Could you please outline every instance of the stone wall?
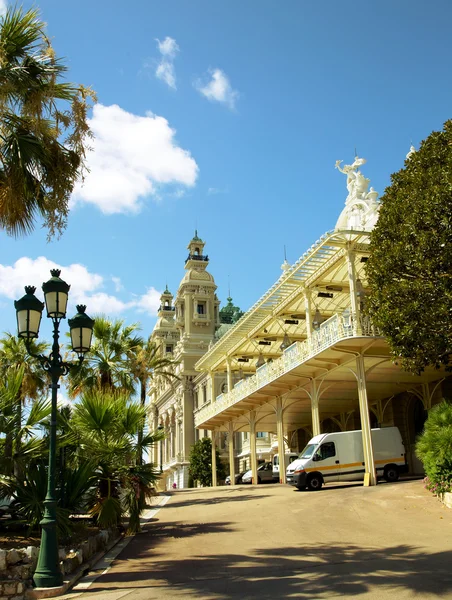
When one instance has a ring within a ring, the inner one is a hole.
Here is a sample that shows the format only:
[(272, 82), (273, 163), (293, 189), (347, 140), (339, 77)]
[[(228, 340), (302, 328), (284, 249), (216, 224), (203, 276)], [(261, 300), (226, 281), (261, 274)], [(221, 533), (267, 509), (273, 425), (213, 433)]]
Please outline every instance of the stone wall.
[[(27, 591), (32, 588), (32, 577), (36, 567), (39, 553), (39, 547), (29, 546), (27, 548), (13, 549), (8, 550), (0, 549), (0, 600), (23, 600)], [(97, 553), (107, 549), (116, 538), (120, 537), (117, 529), (104, 530), (68, 551), (64, 548), (59, 549), (60, 566), (65, 579), (85, 563)]]

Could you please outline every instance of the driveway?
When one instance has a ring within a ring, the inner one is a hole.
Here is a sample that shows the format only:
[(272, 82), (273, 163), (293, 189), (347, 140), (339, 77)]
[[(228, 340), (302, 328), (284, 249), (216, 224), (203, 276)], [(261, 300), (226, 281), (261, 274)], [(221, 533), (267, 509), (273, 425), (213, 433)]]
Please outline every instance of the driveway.
[(395, 484), (381, 484), (375, 487), (329, 485), (318, 492), (300, 492), (288, 486), (238, 486), (173, 492), (168, 502), (145, 528), (145, 532), (136, 536), (118, 557), (109, 571), (97, 579), (83, 595), (82, 600), (117, 600), (123, 597), (132, 600), (183, 598), (209, 599), (248, 598), (272, 599), (297, 598), (312, 600), (319, 598), (407, 599), (452, 598), (452, 512), (425, 491), (421, 481), (402, 481)]

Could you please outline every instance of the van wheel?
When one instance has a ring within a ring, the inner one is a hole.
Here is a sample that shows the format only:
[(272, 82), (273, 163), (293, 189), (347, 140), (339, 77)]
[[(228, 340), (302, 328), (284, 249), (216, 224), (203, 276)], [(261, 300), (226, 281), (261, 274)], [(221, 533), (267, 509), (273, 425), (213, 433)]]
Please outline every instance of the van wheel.
[(384, 475), (384, 479), (388, 482), (394, 482), (398, 480), (399, 478), (399, 473), (398, 469), (396, 465), (390, 465), (386, 467), (385, 466)]
[(307, 488), (312, 491), (315, 491), (320, 490), (323, 484), (323, 480), (320, 474), (313, 474), (308, 477), (307, 482)]

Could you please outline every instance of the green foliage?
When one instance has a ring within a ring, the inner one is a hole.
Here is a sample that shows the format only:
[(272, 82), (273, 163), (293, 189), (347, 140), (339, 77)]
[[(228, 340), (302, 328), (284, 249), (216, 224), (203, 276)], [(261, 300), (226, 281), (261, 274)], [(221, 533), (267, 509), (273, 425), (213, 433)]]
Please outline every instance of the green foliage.
[(42, 218), (50, 236), (62, 232), (66, 225), (69, 199), (75, 184), (83, 176), (86, 145), (90, 135), (87, 118), (90, 100), (95, 100), (95, 95), (90, 89), (61, 81), (67, 68), (55, 53), (45, 33), (45, 25), (36, 9), (10, 8), (0, 22), (0, 227), (9, 234), (14, 236), (31, 232), (37, 217)]
[[(191, 448), (190, 457), (189, 475), (193, 480), (194, 482), (198, 481), (200, 485), (204, 487), (212, 485), (212, 442), (210, 438), (202, 438), (195, 443)], [(220, 458), (219, 450), (216, 448), (217, 479), (225, 479), (225, 470)]]
[(391, 184), (382, 196), (379, 220), (371, 236), (371, 255), (367, 264), (367, 272), (370, 289), (369, 310), (373, 321), (380, 329), (389, 342), (394, 359), (400, 359), (402, 367), (417, 374), (429, 365), (450, 367), (452, 347), (452, 121), (445, 122), (443, 131), (434, 132), (422, 142), (419, 149), (405, 163), (405, 167), (391, 176)]
[(452, 404), (446, 401), (444, 401), (431, 409), (423, 431), (416, 444), (416, 454), (423, 463), (427, 477), (426, 485), (433, 493), (438, 494), (445, 491), (449, 491), (452, 483)]
[(130, 392), (134, 392), (134, 377), (132, 373), (129, 359), (133, 351), (140, 346), (142, 339), (137, 334), (138, 328), (137, 324), (126, 325), (122, 319), (111, 320), (103, 316), (98, 316), (95, 320), (93, 332), (93, 342), (90, 350), (80, 368), (76, 368), (70, 372), (70, 394), (73, 398), (86, 391), (97, 389), (101, 389), (107, 392), (114, 390), (124, 390)]
[[(139, 516), (145, 505), (145, 499), (152, 494), (154, 485), (160, 474), (153, 465), (135, 464), (139, 449), (148, 449), (163, 437), (163, 432), (146, 433), (138, 443), (136, 436), (137, 429), (146, 419), (148, 413), (147, 408), (124, 392), (118, 391), (107, 392), (97, 389), (84, 394), (75, 406), (70, 422), (72, 431), (70, 436), (77, 440), (77, 450), (74, 459), (82, 464), (88, 462), (96, 467), (93, 477), (95, 490), (94, 501), (89, 505), (89, 510), (101, 526), (118, 525), (124, 513), (129, 512), (129, 530), (136, 531), (139, 526)], [(136, 494), (136, 502), (132, 497)]]

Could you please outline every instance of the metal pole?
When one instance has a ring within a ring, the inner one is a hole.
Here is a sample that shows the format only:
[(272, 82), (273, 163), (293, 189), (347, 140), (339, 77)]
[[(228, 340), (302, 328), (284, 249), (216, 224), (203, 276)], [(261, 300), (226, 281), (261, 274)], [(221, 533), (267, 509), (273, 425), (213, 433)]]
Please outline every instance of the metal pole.
[(56, 509), (57, 503), (55, 489), (56, 451), (57, 394), (59, 386), (58, 382), (62, 372), (61, 359), (59, 352), (59, 322), (55, 318), (54, 325), (52, 353), (50, 357), (49, 371), (52, 379), (51, 390), (52, 390), (50, 430), (49, 435), (49, 455), (48, 470), (47, 493), (44, 502), (44, 515), (40, 523), (42, 527), (41, 543), (37, 566), (33, 579), (35, 587), (57, 587), (63, 584), (63, 577), (59, 565), (57, 527)]

